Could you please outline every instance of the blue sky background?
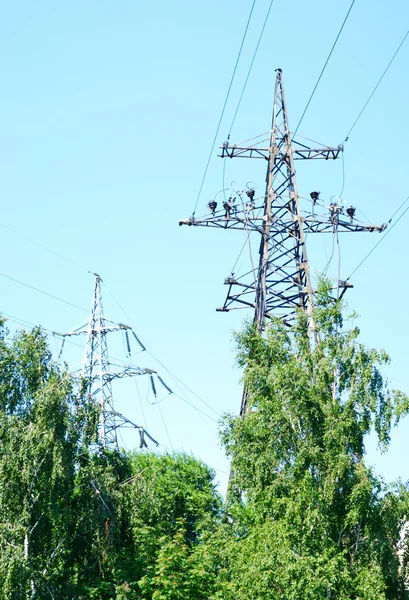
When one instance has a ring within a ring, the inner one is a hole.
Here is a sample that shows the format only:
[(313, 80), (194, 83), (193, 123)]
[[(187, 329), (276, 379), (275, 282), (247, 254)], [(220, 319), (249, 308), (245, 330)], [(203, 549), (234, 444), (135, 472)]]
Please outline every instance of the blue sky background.
[[(218, 425), (192, 408), (187, 401), (217, 420), (217, 414), (238, 410), (241, 393), (239, 371), (234, 368), (233, 330), (238, 328), (246, 313), (215, 313), (225, 298), (224, 278), (229, 274), (244, 240), (242, 233), (178, 227), (178, 219), (191, 216), (251, 5), (251, 0), (148, 2), (124, 0), (53, 2), (2, 3), (0, 25), (0, 69), (3, 87), (0, 99), (0, 192), (2, 197), (0, 249), (0, 309), (7, 315), (57, 331), (67, 331), (87, 317), (94, 280), (88, 270), (102, 275), (105, 312), (110, 319), (131, 322), (163, 364), (212, 408), (205, 406), (192, 392), (179, 390), (171, 375), (146, 352), (134, 357), (137, 365), (157, 368), (167, 383), (185, 399), (170, 395), (157, 406), (152, 404), (147, 381), (121, 383), (116, 391), (116, 404), (131, 420), (147, 424), (149, 430), (164, 446), (191, 451), (214, 467), (224, 489), (228, 467), (215, 434)], [(270, 129), (275, 68), (282, 68), (291, 126), (295, 129), (351, 1), (275, 0), (232, 134), (232, 141), (241, 141)], [(407, 30), (409, 21), (409, 4), (403, 0), (391, 0), (387, 3), (357, 0), (298, 133), (335, 147), (343, 140)], [(385, 222), (409, 194), (407, 151), (409, 125), (407, 117), (409, 44), (407, 40), (345, 145), (345, 201), (356, 206), (363, 221)], [(386, 349), (393, 359), (388, 374), (393, 385), (409, 392), (407, 376), (408, 298), (407, 258), (409, 212), (352, 278), (354, 289), (348, 293), (348, 305), (359, 313), (363, 342)], [(268, 6), (269, 0), (257, 0), (217, 144), (226, 138)], [(378, 455), (375, 440), (368, 440), (368, 459), (388, 479), (409, 479), (408, 451), (409, 421), (395, 430), (389, 455)], [(298, 166), (298, 186), (302, 197), (317, 188), (326, 201), (342, 190), (342, 162), (316, 162)], [(380, 238), (376, 233), (348, 235), (342, 238), (342, 276), (346, 278)], [(228, 161), (224, 180), (242, 187), (252, 179), (263, 194), (265, 164), (260, 171), (249, 161)], [(215, 149), (196, 214), (205, 213), (205, 205), (223, 186), (223, 164)], [(331, 239), (317, 236), (308, 248), (311, 266), (323, 270), (331, 254)], [(11, 276), (85, 309), (62, 303), (3, 277)], [(82, 359), (81, 348), (71, 347), (64, 356), (71, 365)], [(123, 344), (121, 338), (110, 340), (113, 355), (123, 357)], [(21, 236), (26, 236), (74, 262), (62, 259)], [(130, 431), (122, 439), (129, 448), (138, 442)], [(247, 271), (249, 258), (244, 255), (237, 267)]]

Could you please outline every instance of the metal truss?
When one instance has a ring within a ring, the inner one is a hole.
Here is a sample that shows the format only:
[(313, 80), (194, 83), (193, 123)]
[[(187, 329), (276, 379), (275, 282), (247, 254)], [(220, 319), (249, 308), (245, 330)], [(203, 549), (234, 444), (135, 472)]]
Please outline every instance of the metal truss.
[[(264, 197), (256, 198), (254, 190), (249, 188), (226, 200), (218, 211), (216, 201), (208, 202), (209, 214), (199, 218), (193, 216), (178, 223), (184, 225), (239, 230), (249, 233), (255, 232), (261, 235), (258, 268), (254, 271), (249, 271), (238, 279), (233, 276), (226, 278), (225, 283), (228, 287), (227, 297), (222, 307), (216, 310), (225, 312), (233, 309), (252, 308), (255, 312), (255, 320), (259, 329), (263, 329), (267, 318), (279, 315), (288, 325), (294, 320), (297, 309), (307, 309), (313, 305), (313, 296), (304, 236), (308, 233), (361, 232), (384, 231), (385, 225), (361, 225), (354, 220), (355, 208), (349, 207), (344, 216), (344, 207), (334, 202), (324, 208), (318, 203), (319, 193), (312, 192), (308, 212), (301, 210), (294, 164), (296, 160), (336, 160), (343, 150), (342, 146), (334, 148), (324, 146), (311, 148), (292, 139), (289, 127), (281, 70), (277, 69), (276, 77), (272, 126), (267, 146), (265, 139), (253, 145), (236, 144), (231, 146), (227, 141), (222, 147), (221, 158), (260, 158), (267, 161), (266, 189)], [(316, 208), (327, 211), (317, 215)]]
[[(119, 331), (130, 331), (131, 327), (122, 323), (115, 323), (104, 318), (101, 289), (101, 277), (95, 273), (93, 294), (89, 320), (72, 331), (62, 334), (54, 332), (63, 339), (63, 345), (66, 338), (82, 335), (86, 336), (83, 364), (80, 376), (81, 380), (85, 386), (85, 395), (89, 401), (97, 403), (100, 409), (99, 432), (98, 431), (99, 442), (103, 447), (118, 450), (117, 429), (124, 426), (131, 427), (139, 430), (141, 448), (147, 446), (145, 436), (156, 444), (158, 444), (143, 427), (135, 424), (114, 409), (112, 389), (112, 380), (145, 375), (151, 376), (157, 372), (150, 369), (135, 367), (128, 365), (112, 370), (108, 354), (107, 334)], [(63, 348), (62, 344), (60, 356)]]
[[(224, 312), (235, 309), (250, 308), (254, 311), (255, 324), (260, 331), (264, 330), (266, 319), (279, 316), (288, 325), (292, 324), (299, 309), (310, 311), (313, 306), (313, 295), (305, 239), (307, 233), (371, 232), (384, 230), (386, 225), (362, 225), (355, 221), (355, 207), (346, 208), (334, 201), (323, 207), (319, 200), (319, 192), (311, 192), (307, 210), (302, 210), (300, 200), (307, 201), (298, 195), (295, 166), (295, 160), (334, 160), (340, 157), (343, 147), (310, 147), (293, 139), (289, 126), (281, 69), (277, 69), (276, 74), (272, 124), (268, 138), (249, 145), (243, 143), (232, 145), (226, 141), (221, 148), (221, 158), (255, 158), (267, 161), (266, 187), (264, 196), (256, 198), (254, 189), (248, 188), (225, 200), (221, 209), (217, 208), (215, 199), (208, 203), (209, 213), (199, 219), (195, 215), (179, 221), (180, 225), (207, 227), (258, 233), (261, 238), (260, 242), (258, 266), (237, 278), (233, 274), (224, 280), (228, 290), (226, 299), (222, 307), (216, 310)], [(242, 417), (247, 409), (247, 394), (245, 389), (240, 412)], [(352, 285), (340, 281), (337, 286), (344, 291)]]

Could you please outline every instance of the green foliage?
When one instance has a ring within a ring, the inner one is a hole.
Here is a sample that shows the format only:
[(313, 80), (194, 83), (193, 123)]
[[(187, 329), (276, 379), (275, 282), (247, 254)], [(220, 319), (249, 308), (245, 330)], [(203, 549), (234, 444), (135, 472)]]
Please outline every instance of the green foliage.
[(179, 519), (177, 523), (177, 530), (173, 537), (165, 536), (159, 538), (159, 551), (154, 564), (148, 566), (146, 575), (141, 579), (140, 584), (144, 597), (152, 598), (156, 600), (178, 600), (207, 598), (217, 589), (217, 570), (215, 564), (215, 557), (210, 544), (200, 543), (191, 547), (186, 540), (187, 536), (186, 528), (183, 519)]
[(0, 587), (2, 598), (26, 598), (28, 593), (46, 594), (49, 587), (65, 592), (68, 588), (60, 565), (67, 559), (69, 543), (72, 536), (72, 517), (70, 509), (70, 498), (73, 485), (77, 438), (80, 434), (68, 409), (72, 393), (70, 380), (51, 363), (44, 337), (38, 328), (29, 333), (22, 332), (7, 345), (4, 329), (0, 338), (0, 354), (3, 371), (1, 376), (0, 395)]
[[(214, 474), (207, 466), (190, 456), (182, 454), (171, 456), (159, 456), (152, 454), (133, 454), (131, 458), (135, 475), (127, 486), (132, 506), (132, 527), (137, 553), (135, 564), (138, 568), (141, 589), (144, 598), (176, 598), (180, 596), (163, 594), (185, 594), (184, 598), (199, 598), (215, 584), (215, 573), (212, 569), (209, 555), (204, 549), (204, 538), (217, 528), (221, 507), (221, 500), (215, 489), (213, 482)], [(174, 591), (170, 592), (172, 586), (170, 582), (178, 580), (183, 581)], [(198, 597), (193, 590), (202, 590)], [(204, 574), (199, 584), (199, 573)]]
[(81, 397), (81, 391), (74, 390), (70, 377), (52, 362), (45, 338), (40, 329), (20, 333), (9, 340), (5, 327), (0, 325), (0, 597), (6, 600), (30, 600), (46, 598), (112, 600), (147, 598), (163, 586), (158, 580), (167, 552), (174, 555), (172, 564), (177, 568), (179, 544), (185, 555), (187, 580), (195, 580), (194, 589), (208, 589), (207, 578), (199, 582), (201, 564), (207, 565), (208, 559), (199, 546), (204, 532), (214, 528), (222, 504), (213, 486), (213, 473), (203, 464), (186, 455), (162, 456), (110, 452), (97, 447), (98, 408)]
[(186, 454), (164, 455), (107, 451), (97, 446), (98, 408), (81, 397), (68, 375), (52, 362), (45, 338), (39, 328), (8, 338), (4, 324), (0, 324), (0, 598), (7, 600), (65, 599), (116, 600), (347, 600), (409, 600), (406, 584), (409, 572), (407, 544), (409, 493), (401, 483), (389, 487), (364, 463), (365, 435), (376, 430), (381, 448), (387, 450), (391, 429), (409, 410), (407, 395), (389, 388), (381, 373), (389, 360), (386, 353), (363, 347), (357, 327), (344, 328), (341, 307), (330, 299), (328, 286), (323, 282), (318, 293), (318, 305), (309, 322), (303, 313), (291, 331), (275, 320), (262, 336), (249, 325), (238, 337), (238, 362), (243, 369), (251, 409), (244, 420), (226, 416), (221, 438), (232, 459), (233, 476), (227, 514), (214, 485), (214, 473), (205, 464)]
[(377, 432), (381, 449), (387, 449), (391, 427), (408, 411), (408, 397), (389, 388), (381, 375), (381, 368), (390, 361), (385, 352), (365, 348), (358, 340), (359, 330), (355, 327), (344, 330), (340, 306), (329, 298), (328, 289), (324, 281), (320, 289), (311, 327), (304, 313), (300, 315), (295, 329), (290, 331), (279, 321), (273, 322), (264, 335), (258, 335), (251, 326), (238, 336), (239, 364), (245, 368), (245, 381), (252, 409), (244, 420), (227, 418), (222, 435), (227, 452), (231, 455), (235, 489), (244, 492), (245, 503), (241, 502), (242, 494), (233, 491), (230, 509), (241, 529), (240, 539), (233, 539), (229, 547), (233, 585), (232, 598), (276, 598), (300, 600), (310, 598), (406, 598), (396, 549), (409, 507), (408, 491), (402, 486), (389, 489), (364, 463), (364, 437), (373, 429)]

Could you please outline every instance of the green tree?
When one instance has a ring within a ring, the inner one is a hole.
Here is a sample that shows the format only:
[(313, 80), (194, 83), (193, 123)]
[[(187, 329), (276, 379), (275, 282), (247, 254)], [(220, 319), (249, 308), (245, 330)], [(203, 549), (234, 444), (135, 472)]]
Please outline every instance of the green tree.
[[(85, 546), (79, 537), (77, 580), (80, 597), (103, 600), (178, 598), (208, 598), (217, 587), (217, 564), (215, 546), (211, 538), (218, 526), (222, 502), (213, 485), (214, 474), (205, 464), (186, 454), (164, 455), (134, 453), (128, 454), (107, 453), (93, 459), (81, 471), (82, 482), (79, 488), (87, 491), (80, 496), (84, 509), (82, 513), (84, 520), (81, 529), (87, 531)], [(96, 481), (96, 491), (88, 484)]]
[(86, 440), (84, 408), (72, 411), (74, 400), (70, 378), (52, 362), (44, 336), (39, 328), (17, 334), (10, 342), (7, 338), (7, 331), (2, 323), (0, 332), (0, 595), (4, 600), (64, 596), (71, 590), (69, 573), (72, 565), (70, 547), (75, 534), (75, 516), (72, 511), (72, 497), (74, 486), (79, 440)]
[(159, 456), (152, 454), (133, 454), (132, 459), (135, 476), (128, 486), (132, 505), (132, 526), (135, 543), (135, 566), (138, 570), (139, 586), (144, 598), (165, 599), (173, 600), (179, 598), (191, 599), (208, 598), (216, 587), (217, 579), (217, 566), (215, 558), (214, 545), (209, 540), (213, 532), (217, 531), (221, 514), (222, 502), (213, 482), (214, 474), (212, 470), (200, 461), (186, 454), (180, 454)]
[(388, 447), (390, 430), (408, 410), (409, 400), (403, 393), (389, 389), (380, 372), (389, 360), (385, 352), (365, 348), (358, 340), (359, 332), (356, 326), (345, 330), (340, 304), (331, 300), (328, 287), (323, 281), (318, 294), (317, 307), (313, 314), (314, 332), (310, 329), (306, 316), (300, 313), (296, 328), (289, 330), (279, 321), (273, 321), (262, 336), (250, 326), (238, 337), (239, 365), (245, 369), (245, 381), (251, 409), (245, 419), (227, 418), (222, 435), (226, 450), (231, 457), (234, 475), (230, 509), (233, 520), (233, 531), (225, 553), (230, 566), (228, 598), (301, 600), (318, 598), (375, 600), (409, 597), (404, 585), (405, 565), (399, 565), (397, 550), (401, 532), (409, 512), (408, 492), (403, 485), (386, 486), (364, 462), (364, 438), (372, 429), (376, 430), (382, 450)]
[[(212, 562), (204, 550), (204, 534), (215, 528), (221, 507), (221, 501), (213, 486), (213, 472), (202, 463), (187, 455), (163, 456), (108, 451), (97, 447), (98, 407), (83, 398), (68, 374), (53, 363), (42, 329), (36, 328), (29, 332), (23, 331), (10, 338), (0, 322), (0, 597), (5, 600), (31, 600), (47, 598), (72, 599), (117, 600), (147, 598), (166, 587), (166, 577), (183, 577), (189, 589), (189, 597), (195, 598), (196, 589), (205, 595), (216, 580)], [(183, 575), (179, 570), (181, 551), (184, 557)], [(163, 567), (169, 556), (173, 567)], [(202, 578), (203, 569), (210, 572)]]

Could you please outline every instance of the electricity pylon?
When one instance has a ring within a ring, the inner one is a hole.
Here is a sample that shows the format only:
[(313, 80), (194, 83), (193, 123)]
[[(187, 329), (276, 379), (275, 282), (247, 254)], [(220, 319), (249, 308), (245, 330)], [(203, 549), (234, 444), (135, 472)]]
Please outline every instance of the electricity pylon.
[[(101, 291), (101, 277), (95, 273), (94, 286), (89, 320), (72, 331), (62, 334), (53, 332), (64, 339), (60, 352), (60, 356), (66, 338), (82, 335), (86, 336), (84, 356), (81, 374), (81, 380), (85, 386), (85, 396), (90, 402), (94, 402), (99, 406), (100, 414), (98, 437), (99, 437), (99, 444), (105, 448), (118, 449), (117, 431), (119, 427), (132, 427), (139, 430), (141, 448), (147, 446), (145, 436), (146, 436), (157, 445), (158, 444), (143, 427), (135, 424), (114, 409), (112, 389), (112, 381), (116, 379), (139, 376), (148, 374), (156, 396), (156, 391), (153, 381), (154, 370), (126, 365), (117, 370), (112, 370), (108, 354), (107, 335), (113, 332), (121, 331), (125, 332), (127, 347), (130, 356), (129, 332), (132, 332), (136, 340), (144, 351), (145, 348), (137, 336), (132, 331), (131, 327), (122, 323), (117, 323), (107, 320), (104, 316)], [(162, 384), (170, 391), (158, 375)]]
[[(344, 216), (344, 207), (336, 202), (331, 202), (322, 215), (316, 211), (321, 205), (319, 201), (319, 192), (312, 192), (309, 210), (302, 210), (297, 186), (295, 166), (295, 160), (334, 160), (340, 157), (343, 146), (334, 147), (321, 146), (311, 147), (294, 139), (290, 130), (281, 69), (276, 69), (272, 126), (268, 139), (250, 145), (223, 143), (221, 158), (253, 158), (267, 161), (266, 192), (260, 199), (255, 198), (255, 189), (248, 188), (225, 200), (222, 209), (217, 210), (217, 202), (213, 200), (208, 203), (209, 214), (199, 218), (193, 214), (190, 218), (181, 220), (180, 225), (211, 227), (226, 230), (240, 230), (249, 233), (256, 232), (261, 236), (258, 267), (237, 278), (233, 274), (224, 280), (228, 290), (226, 299), (222, 307), (216, 310), (226, 312), (233, 309), (249, 307), (254, 310), (254, 320), (259, 331), (264, 330), (266, 319), (279, 316), (288, 325), (293, 324), (298, 308), (311, 312), (314, 302), (306, 245), (306, 233), (370, 232), (384, 230), (386, 226), (358, 224), (354, 218), (356, 208), (349, 206)], [(242, 417), (247, 410), (247, 394), (244, 393), (240, 413)], [(351, 287), (347, 282), (339, 281), (337, 289)]]

